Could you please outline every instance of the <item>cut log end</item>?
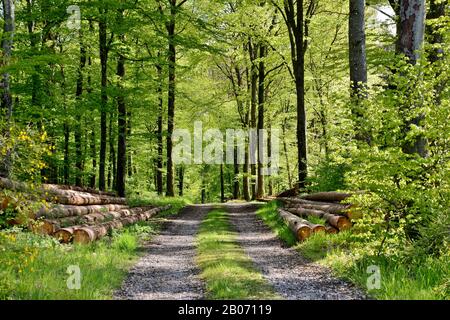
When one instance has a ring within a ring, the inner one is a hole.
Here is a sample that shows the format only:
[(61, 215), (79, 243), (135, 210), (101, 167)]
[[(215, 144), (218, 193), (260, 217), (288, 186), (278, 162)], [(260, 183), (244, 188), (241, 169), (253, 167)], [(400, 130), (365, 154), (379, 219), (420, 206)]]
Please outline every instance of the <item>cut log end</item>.
[(351, 222), (348, 218), (344, 217), (339, 217), (337, 222), (337, 226), (339, 230), (347, 230), (351, 228), (352, 227), (352, 223)]
[(322, 225), (318, 224), (316, 224), (312, 226), (312, 229), (313, 233), (324, 232), (325, 234), (326, 230), (326, 227)]
[(43, 221), (36, 221), (31, 223), (30, 228), (34, 233), (44, 235), (52, 235), (54, 234), (56, 230), (54, 223), (51, 222), (46, 220), (41, 220)]
[(309, 237), (310, 237), (312, 233), (312, 229), (308, 226), (302, 226), (298, 228), (297, 233), (297, 238), (299, 241), (303, 241)]
[(54, 237), (62, 243), (69, 243), (72, 241), (73, 233), (73, 229), (71, 228), (63, 228), (58, 230), (54, 233)]
[(75, 243), (86, 244), (95, 241), (96, 237), (95, 233), (92, 229), (88, 228), (82, 228), (75, 230), (73, 233), (73, 242)]

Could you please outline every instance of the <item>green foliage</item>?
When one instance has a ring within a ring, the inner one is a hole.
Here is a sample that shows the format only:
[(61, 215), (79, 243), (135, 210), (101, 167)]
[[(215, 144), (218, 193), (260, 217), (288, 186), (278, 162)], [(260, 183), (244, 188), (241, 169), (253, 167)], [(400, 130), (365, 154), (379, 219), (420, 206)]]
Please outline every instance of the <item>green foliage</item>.
[(308, 191), (313, 192), (328, 191), (341, 190), (346, 189), (345, 176), (350, 167), (346, 162), (342, 163), (334, 162), (329, 159), (325, 159), (325, 160), (317, 164), (314, 169), (314, 173), (308, 180)]
[(164, 216), (178, 213), (183, 207), (192, 203), (192, 201), (186, 197), (161, 197), (151, 192), (145, 191), (138, 194), (131, 194), (127, 200), (130, 207), (134, 207), (145, 206), (149, 205), (160, 206), (171, 205), (171, 208), (161, 213), (162, 216)]
[[(114, 290), (120, 286), (126, 274), (127, 270), (139, 256), (139, 244), (150, 239), (160, 230), (163, 219), (157, 219), (136, 224), (119, 231), (114, 231), (111, 236), (88, 245), (62, 245), (53, 237), (37, 235), (14, 228), (0, 231), (0, 299), (110, 299)], [(74, 265), (79, 266), (82, 275), (81, 288), (77, 290), (68, 289), (66, 282), (69, 276), (67, 268)]]
[(48, 141), (47, 133), (44, 128), (38, 130), (29, 126), (22, 126), (7, 124), (0, 118), (0, 159), (3, 160), (9, 154), (12, 163), (10, 175), (18, 179), (35, 182), (40, 177), (40, 173), (42, 169), (46, 168), (46, 164), (42, 158), (51, 154), (53, 147), (46, 144)]
[[(109, 244), (104, 240), (91, 245), (73, 246), (60, 245), (55, 239), (45, 236), (41, 236), (19, 231), (11, 231), (9, 232), (0, 232), (0, 249), (2, 253), (0, 257), (0, 299), (105, 299), (110, 298), (114, 289), (120, 285), (126, 270), (138, 255), (131, 245), (131, 240), (120, 236)], [(82, 275), (81, 286), (79, 290), (68, 289), (67, 284), (68, 277), (67, 268), (72, 265), (79, 266)]]
[(136, 236), (133, 235), (129, 233), (120, 233), (114, 240), (113, 244), (113, 248), (118, 250), (120, 251), (131, 252), (135, 251), (138, 245)]

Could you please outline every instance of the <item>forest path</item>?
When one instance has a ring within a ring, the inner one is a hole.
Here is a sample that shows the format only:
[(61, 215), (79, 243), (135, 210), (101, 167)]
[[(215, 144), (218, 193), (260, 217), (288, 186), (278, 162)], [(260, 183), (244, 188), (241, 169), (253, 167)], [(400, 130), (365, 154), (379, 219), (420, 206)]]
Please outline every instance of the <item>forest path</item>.
[(277, 294), (286, 299), (296, 300), (307, 299), (364, 299), (364, 295), (353, 286), (332, 276), (330, 270), (324, 267), (306, 260), (293, 248), (287, 248), (255, 213), (262, 205), (254, 203), (232, 203), (223, 205), (212, 204), (187, 206), (178, 216), (169, 217), (161, 233), (144, 246), (145, 254), (130, 271), (122, 286), (114, 295), (115, 299), (151, 300), (155, 299), (164, 300), (168, 299), (173, 300), (179, 299), (194, 300), (204, 298), (205, 286), (199, 276), (201, 272), (195, 262), (196, 250), (195, 238), (201, 223), (209, 211), (221, 206), (228, 213), (230, 222), (236, 234), (238, 243), (254, 263), (255, 267), (272, 286)]
[(284, 244), (262, 221), (255, 213), (259, 206), (255, 204), (226, 204), (225, 208), (229, 215), (230, 222), (238, 234), (237, 239), (239, 244), (253, 261), (257, 270), (261, 272), (263, 276), (273, 287), (276, 293), (286, 299), (295, 300), (302, 300), (331, 299), (335, 300), (350, 299), (364, 299), (364, 294), (354, 286), (332, 276), (331, 271), (325, 267), (309, 261), (304, 258), (294, 248), (287, 248)]
[(185, 208), (177, 216), (169, 217), (161, 233), (144, 246), (145, 254), (130, 271), (122, 286), (114, 295), (114, 299), (151, 300), (155, 299), (162, 300), (191, 300), (203, 298), (204, 286), (199, 277), (200, 271), (195, 262), (196, 251), (195, 238), (201, 222), (209, 211), (216, 207), (212, 205), (193, 205)]

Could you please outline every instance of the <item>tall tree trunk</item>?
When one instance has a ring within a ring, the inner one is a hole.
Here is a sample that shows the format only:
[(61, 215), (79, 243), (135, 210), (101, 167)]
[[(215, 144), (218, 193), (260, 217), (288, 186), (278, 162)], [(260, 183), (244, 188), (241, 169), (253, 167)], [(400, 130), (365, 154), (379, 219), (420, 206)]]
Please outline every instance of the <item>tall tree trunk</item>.
[[(424, 38), (425, 22), (425, 0), (400, 0), (400, 20), (399, 24), (400, 28), (398, 35), (398, 41), (397, 46), (399, 54), (404, 54), (408, 59), (409, 63), (415, 65), (418, 61)], [(412, 143), (407, 142), (403, 147), (403, 151), (410, 154), (417, 154), (424, 158), (427, 154), (427, 139), (422, 135), (418, 135), (414, 138)], [(405, 126), (406, 130), (405, 135), (410, 131), (410, 126), (413, 125), (420, 127), (426, 115), (422, 114), (412, 119), (406, 121)], [(414, 109), (418, 106), (407, 106)]]
[[(35, 26), (36, 24), (34, 20), (33, 1), (31, 0), (26, 0), (27, 4), (26, 15), (27, 13), (27, 29), (30, 40), (30, 45), (32, 54), (36, 54), (39, 34), (35, 34)], [(34, 66), (34, 71), (31, 76), (31, 104), (36, 107), (41, 105), (41, 101), (39, 92), (41, 87), (41, 83), (39, 73), (40, 75), (40, 70), (39, 66)], [(39, 119), (40, 114), (34, 115)]]
[[(126, 154), (127, 154), (127, 162), (126, 160), (127, 174), (130, 179), (131, 178), (133, 174), (133, 162), (132, 158), (133, 152), (130, 150), (128, 150)], [(132, 115), (130, 110), (128, 110), (127, 113), (127, 123), (126, 121), (127, 128), (127, 132), (126, 136), (129, 137), (131, 137), (132, 129), (132, 125), (131, 118), (132, 120)]]
[(76, 99), (78, 104), (76, 113), (77, 117), (77, 123), (74, 130), (75, 147), (76, 155), (75, 163), (76, 173), (76, 178), (75, 182), (76, 186), (82, 187), (82, 174), (84, 169), (83, 166), (82, 138), (82, 130), (81, 125), (82, 111), (80, 114), (80, 109), (82, 109), (82, 105), (83, 83), (83, 71), (85, 67), (86, 63), (86, 50), (84, 46), (83, 39), (82, 31), (80, 29), (79, 34), (80, 55), (79, 66), (77, 73), (76, 92)]
[[(249, 167), (249, 146), (248, 135), (246, 135), (244, 142), (244, 162), (242, 172), (243, 170), (243, 179), (242, 184), (243, 192), (243, 196), (246, 201), (250, 201), (251, 198), (250, 193)], [(250, 110), (251, 102), (247, 97), (245, 104), (244, 128), (248, 130), (250, 126)], [(251, 89), (251, 85), (249, 77), (249, 70), (247, 67), (245, 70), (246, 75), (247, 91), (248, 93)]]
[[(90, 127), (91, 130), (89, 136), (89, 145), (90, 153), (92, 164), (92, 169), (89, 180), (89, 187), (96, 189), (97, 175), (96, 177), (97, 169), (97, 161), (96, 138), (96, 123), (89, 119)], [(87, 82), (87, 86), (86, 90), (89, 98), (92, 93), (92, 75), (91, 77), (92, 58), (90, 54), (87, 58), (88, 68)], [(89, 19), (89, 32), (92, 33), (94, 32), (94, 27), (92, 19)], [(90, 44), (87, 45), (91, 48)], [(93, 51), (89, 49), (89, 52)], [(86, 142), (87, 144), (87, 139)]]
[(414, 64), (418, 61), (424, 38), (425, 23), (425, 0), (400, 0), (400, 17), (399, 25), (400, 29), (398, 33), (398, 52), (406, 56), (411, 64)]
[(157, 166), (156, 175), (156, 183), (157, 193), (162, 196), (163, 192), (163, 82), (162, 67), (159, 61), (162, 53), (158, 52), (158, 63), (156, 64), (158, 81), (157, 93), (158, 95), (158, 107), (157, 130), (157, 158), (156, 162)]
[(225, 201), (225, 193), (224, 180), (224, 176), (223, 165), (221, 162), (220, 167), (220, 191), (221, 197), (220, 195), (221, 201), (221, 203), (224, 203)]
[[(267, 145), (268, 151), (267, 149), (269, 159), (271, 159), (272, 155), (271, 133), (271, 123), (269, 118), (268, 133), (267, 141)], [(271, 176), (269, 174), (268, 179), (268, 186), (269, 188), (268, 193), (270, 196), (273, 195), (273, 181)], [(270, 168), (271, 164), (270, 161), (268, 165)]]
[[(258, 72), (257, 68), (256, 63), (258, 52), (257, 46), (253, 46), (252, 39), (249, 39), (249, 54), (251, 65), (250, 80), (251, 78), (250, 89), (251, 102), (250, 107), (250, 127), (255, 130), (257, 126), (257, 105), (258, 83)], [(256, 199), (256, 183), (255, 179), (256, 173), (256, 165), (253, 160), (250, 166), (251, 176), (251, 187), (252, 199)], [(257, 153), (252, 155), (250, 155), (250, 159), (254, 159), (257, 157)]]
[(298, 165), (298, 172), (299, 188), (305, 188), (305, 186), (307, 175), (307, 150), (306, 127), (306, 113), (304, 91), (305, 91), (304, 56), (305, 49), (304, 46), (304, 33), (303, 0), (297, 0), (297, 21), (295, 33), (296, 53), (296, 64), (294, 67), (294, 71), (296, 83), (297, 105), (297, 143)]
[(174, 179), (173, 175), (172, 142), (172, 136), (174, 128), (175, 101), (176, 71), (176, 47), (174, 42), (175, 32), (176, 6), (176, 0), (171, 0), (170, 13), (170, 17), (166, 26), (168, 34), (168, 100), (168, 127), (166, 143), (167, 143), (167, 166), (166, 189), (166, 196), (174, 196)]
[(116, 146), (115, 139), (115, 135), (113, 131), (116, 113), (114, 112), (110, 112), (109, 131), (109, 157), (108, 180), (108, 186), (110, 190), (116, 190), (116, 179), (117, 175), (116, 164), (116, 155), (115, 144)]
[(349, 41), (349, 54), (350, 76), (352, 96), (363, 98), (366, 97), (367, 71), (366, 57), (365, 22), (365, 0), (349, 0), (349, 29), (348, 33)]
[(365, 0), (349, 0), (349, 29), (348, 33), (349, 45), (349, 58), (351, 95), (353, 99), (352, 104), (352, 113), (355, 118), (355, 138), (360, 141), (365, 141), (369, 144), (371, 143), (371, 139), (362, 124), (361, 121), (364, 116), (362, 110), (361, 101), (367, 97), (367, 70), (366, 57), (365, 34)]
[[(307, 48), (308, 38), (304, 37), (305, 27), (305, 23), (310, 21), (304, 19), (303, 7), (303, 0), (293, 1), (295, 0), (283, 0), (284, 5), (282, 9), (275, 1), (274, 4), (278, 10), (284, 14), (290, 42), (293, 73), (295, 81), (297, 112), (297, 126), (296, 130), (297, 144), (298, 172), (298, 187), (304, 190), (307, 176), (307, 153), (306, 122), (305, 95), (305, 84), (304, 55)], [(312, 0), (309, 5), (314, 5)]]
[(287, 119), (286, 117), (283, 121), (282, 127), (283, 139), (283, 149), (285, 157), (287, 174), (288, 176), (289, 189), (293, 188), (292, 187), (292, 178), (291, 174), (290, 165), (288, 154), (289, 154), (288, 151), (286, 137), (287, 131), (286, 133)]
[(100, 14), (99, 27), (99, 51), (101, 67), (101, 92), (100, 115), (100, 144), (99, 167), (99, 189), (103, 191), (106, 186), (105, 174), (106, 162), (107, 133), (107, 111), (108, 107), (107, 105), (108, 101), (107, 88), (107, 70), (108, 56), (107, 33), (107, 26), (106, 17), (107, 9), (103, 7), (99, 9)]
[[(127, 141), (127, 109), (125, 99), (123, 92), (123, 84), (125, 76), (125, 58), (123, 54), (119, 54), (117, 64), (117, 76), (119, 77), (118, 88), (117, 104), (118, 108), (118, 134), (117, 157), (117, 192), (120, 197), (124, 197), (125, 195), (126, 158), (127, 148), (126, 149)], [(123, 16), (123, 12), (119, 12), (119, 20), (122, 21)], [(121, 35), (119, 40), (124, 41), (124, 37), (125, 36)]]
[[(244, 162), (242, 172), (243, 170), (243, 196), (246, 201), (250, 201), (251, 198), (250, 193), (249, 167), (249, 146), (248, 135), (246, 135), (244, 143)], [(248, 99), (246, 99), (245, 115), (244, 122), (244, 127), (248, 130), (250, 126), (250, 109), (251, 101)], [(246, 73), (247, 91), (251, 90), (251, 85), (249, 77), (249, 71), (246, 67)]]
[(180, 166), (178, 169), (178, 186), (179, 196), (183, 196), (184, 192), (183, 193), (184, 185), (184, 170), (183, 166)]
[(63, 126), (64, 134), (64, 149), (63, 170), (63, 183), (66, 185), (70, 184), (69, 178), (70, 170), (70, 152), (69, 148), (70, 134), (70, 130), (69, 125), (67, 121), (66, 120)]
[(260, 135), (260, 130), (264, 130), (264, 115), (265, 93), (265, 64), (264, 59), (266, 56), (267, 47), (263, 44), (259, 44), (259, 57), (260, 59), (258, 71), (259, 71), (258, 80), (258, 119), (257, 123), (258, 135), (258, 162), (257, 181), (257, 185), (256, 198), (263, 198), (265, 192), (264, 188), (263, 161), (263, 155), (265, 152), (264, 148), (264, 144)]
[(90, 139), (90, 148), (92, 163), (92, 173), (90, 179), (90, 187), (95, 189), (96, 185), (96, 180), (97, 160), (96, 141), (95, 127), (94, 126), (91, 130)]
[(235, 146), (234, 149), (234, 163), (233, 167), (234, 167), (233, 187), (233, 198), (235, 199), (239, 199), (240, 195), (240, 191), (239, 184), (240, 186), (238, 175), (239, 177), (239, 168), (237, 150), (237, 146)]
[[(15, 28), (15, 9), (13, 0), (3, 0), (3, 12), (4, 20), (2, 40), (1, 42), (3, 55), (1, 63), (1, 67), (6, 67), (9, 65), (12, 53), (13, 40)], [(10, 90), (10, 78), (8, 72), (3, 72), (0, 84), (2, 92), (1, 105), (0, 112), (6, 114), (6, 127), (3, 133), (6, 138), (10, 138), (10, 125), (13, 108), (12, 96)], [(6, 177), (10, 177), (12, 163), (11, 162), (11, 150), (7, 149), (5, 155), (0, 162), (0, 176)]]
[[(69, 180), (70, 172), (70, 130), (69, 121), (65, 118), (63, 125), (64, 139), (64, 143), (63, 150), (64, 148), (63, 167), (63, 183), (69, 186), (70, 182)], [(65, 90), (66, 92), (66, 81), (64, 69), (64, 65), (61, 65), (61, 88), (63, 99), (63, 109), (66, 115), (68, 113), (66, 97)]]
[(202, 179), (201, 188), (201, 202), (203, 205), (206, 201), (206, 189), (205, 174), (205, 170), (203, 167), (203, 171), (201, 179)]

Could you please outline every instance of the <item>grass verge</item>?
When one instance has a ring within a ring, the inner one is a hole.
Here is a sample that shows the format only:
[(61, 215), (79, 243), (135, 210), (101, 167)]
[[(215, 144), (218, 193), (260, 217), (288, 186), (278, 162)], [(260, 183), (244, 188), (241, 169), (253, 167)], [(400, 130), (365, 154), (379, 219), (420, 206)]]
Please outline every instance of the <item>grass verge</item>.
[(231, 226), (225, 212), (221, 210), (213, 210), (207, 215), (206, 219), (202, 222), (197, 238), (197, 261), (202, 271), (201, 277), (206, 281), (207, 293), (206, 299), (273, 299), (280, 298), (273, 291), (268, 283), (264, 280), (262, 276), (253, 266), (251, 259), (246, 255), (241, 247), (236, 242), (236, 234), (230, 230)]
[[(311, 260), (330, 267), (337, 276), (352, 282), (365, 291), (373, 298), (387, 300), (400, 299), (404, 300), (427, 299), (450, 299), (450, 255), (444, 255), (439, 258), (435, 258), (418, 254), (405, 256), (401, 258), (373, 254), (367, 250), (367, 244), (357, 240), (351, 230), (337, 234), (329, 234), (319, 233), (315, 234), (302, 243), (296, 243), (292, 239), (292, 235), (286, 235), (289, 230), (283, 221), (278, 216), (276, 210), (279, 204), (272, 201), (256, 212), (262, 220), (287, 244), (296, 248), (302, 255)], [(380, 279), (378, 287), (373, 277), (375, 269), (379, 270)], [(369, 291), (368, 282), (372, 285)]]
[[(52, 237), (37, 235), (17, 229), (12, 229), (0, 231), (0, 299), (111, 299), (114, 290), (120, 286), (129, 268), (137, 259), (140, 255), (139, 244), (158, 233), (165, 216), (176, 213), (187, 203), (183, 198), (173, 202), (172, 198), (134, 200), (134, 205), (153, 204), (157, 205), (172, 204), (172, 209), (149, 221), (139, 223), (114, 232), (109, 236), (89, 245), (61, 245)], [(67, 281), (71, 282), (69, 271), (71, 266), (79, 267), (81, 275), (80, 289), (68, 289)]]

